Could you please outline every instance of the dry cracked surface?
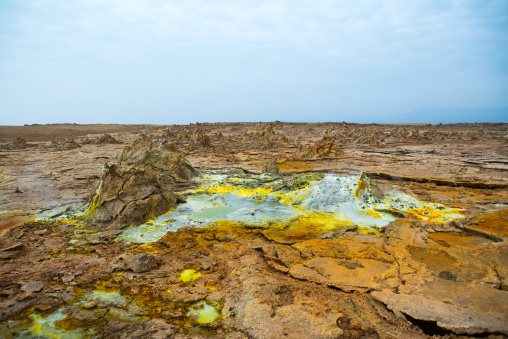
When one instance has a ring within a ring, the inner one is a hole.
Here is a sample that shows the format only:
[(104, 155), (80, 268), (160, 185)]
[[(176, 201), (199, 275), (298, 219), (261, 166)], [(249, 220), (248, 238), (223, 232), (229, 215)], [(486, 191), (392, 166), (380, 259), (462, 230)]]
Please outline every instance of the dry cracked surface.
[[(201, 124), (182, 126), (97, 127), (61, 126), (24, 126), (0, 133), (0, 337), (69, 338), (374, 338), (479, 337), (502, 338), (508, 336), (508, 130), (507, 124), (411, 125), (297, 124), (275, 122), (255, 124)], [(319, 225), (298, 220), (285, 223), (250, 224), (239, 221), (218, 220), (203, 227), (184, 227), (168, 232), (155, 242), (126, 242), (118, 238), (130, 222), (144, 223), (190, 200), (197, 184), (190, 180), (195, 170), (203, 174), (218, 170), (249, 182), (267, 172), (279, 176), (268, 183), (279, 196), (287, 194), (282, 187), (299, 173), (352, 175), (362, 172), (377, 181), (376, 190), (396, 192), (418, 199), (463, 210), (463, 214), (452, 220), (423, 218), (408, 211), (391, 211), (389, 225), (362, 232), (353, 224), (317, 231)], [(96, 205), (78, 218), (63, 218), (90, 201)], [(162, 147), (154, 148), (153, 140), (164, 140), (171, 145)], [(108, 176), (115, 185), (103, 184)], [(107, 170), (114, 166), (117, 177)], [(110, 206), (124, 204), (118, 211)], [(94, 215), (108, 216), (99, 221)]]

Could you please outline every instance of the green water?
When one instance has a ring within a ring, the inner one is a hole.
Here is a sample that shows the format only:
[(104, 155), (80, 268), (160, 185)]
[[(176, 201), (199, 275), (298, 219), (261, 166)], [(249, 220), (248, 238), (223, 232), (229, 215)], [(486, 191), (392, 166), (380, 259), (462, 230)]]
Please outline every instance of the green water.
[(189, 196), (186, 203), (179, 204), (174, 210), (149, 223), (137, 226), (132, 226), (125, 229), (118, 239), (128, 243), (149, 243), (157, 241), (169, 231), (176, 231), (181, 227), (187, 226), (196, 227), (203, 227), (208, 226), (211, 222), (219, 220), (226, 220), (239, 221), (254, 224), (264, 224), (271, 221), (288, 221), (299, 213), (292, 206), (274, 201), (261, 200), (261, 201), (231, 193), (232, 194), (222, 194), (208, 195), (204, 194)]

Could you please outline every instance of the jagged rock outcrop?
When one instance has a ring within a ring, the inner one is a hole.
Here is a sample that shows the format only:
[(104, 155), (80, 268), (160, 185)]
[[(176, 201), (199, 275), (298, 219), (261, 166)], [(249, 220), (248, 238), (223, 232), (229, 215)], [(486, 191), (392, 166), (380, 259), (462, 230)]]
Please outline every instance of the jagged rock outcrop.
[(14, 149), (24, 149), (28, 147), (28, 145), (25, 139), (18, 137), (12, 142), (11, 147)]
[(317, 143), (310, 149), (308, 153), (303, 156), (303, 158), (315, 158), (336, 157), (341, 157), (345, 155), (344, 151), (337, 145), (335, 143), (333, 140), (326, 138), (327, 139)]
[(198, 173), (172, 143), (164, 139), (151, 139), (145, 136), (135, 141), (131, 145), (126, 147), (118, 157), (117, 163), (118, 167), (136, 166), (153, 170), (161, 182), (168, 185), (185, 180), (188, 180), (197, 175)]
[(89, 210), (84, 217), (88, 222), (101, 225), (106, 225), (111, 228), (119, 228), (132, 224), (140, 224), (165, 213), (181, 199), (172, 190), (174, 184), (190, 179), (197, 173), (187, 160), (176, 149), (172, 144), (164, 140), (151, 140), (147, 137), (143, 137), (124, 149), (119, 156), (117, 165), (106, 165), (98, 187), (90, 203)]
[(29, 146), (26, 141), (26, 140), (20, 137), (18, 137), (11, 142), (7, 144), (0, 146), (0, 149), (4, 149), (11, 150), (9, 149), (19, 150), (28, 148)]
[(121, 144), (122, 142), (118, 140), (109, 134), (105, 134), (95, 139), (87, 139), (83, 141), (83, 144), (93, 144), (97, 145), (114, 144)]
[(176, 195), (166, 186), (158, 180), (157, 175), (154, 171), (148, 168), (140, 168), (133, 166), (122, 168), (115, 165), (106, 165), (104, 174), (102, 176), (100, 185), (92, 199), (90, 204), (89, 211), (85, 216), (87, 220), (93, 223), (106, 224), (111, 224), (112, 228), (118, 228), (128, 225), (132, 223), (139, 224), (156, 217), (166, 212), (175, 205), (178, 199)]
[(269, 163), (264, 165), (262, 171), (264, 173), (268, 173), (277, 176), (279, 175), (279, 169), (276, 163), (276, 158), (272, 158), (269, 162)]
[(73, 139), (65, 139), (67, 140), (62, 140), (56, 143), (55, 147), (56, 145), (55, 151), (63, 151), (75, 149), (82, 147)]

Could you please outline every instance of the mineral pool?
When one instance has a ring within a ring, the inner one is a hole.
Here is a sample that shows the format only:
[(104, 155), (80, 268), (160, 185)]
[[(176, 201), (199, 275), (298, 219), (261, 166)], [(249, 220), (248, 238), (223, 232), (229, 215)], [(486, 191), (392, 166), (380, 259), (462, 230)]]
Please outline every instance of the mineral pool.
[(429, 222), (444, 222), (465, 216), (463, 210), (449, 207), (436, 203), (422, 202), (408, 195), (396, 192), (390, 193), (382, 192), (372, 180), (361, 173), (354, 176), (342, 177), (330, 174), (315, 177), (319, 180), (311, 180), (297, 188), (291, 186), (287, 180), (266, 175), (252, 175), (238, 176), (210, 175), (199, 178), (201, 185), (198, 189), (186, 192), (188, 202), (180, 204), (174, 209), (156, 219), (142, 225), (128, 227), (117, 239), (129, 243), (149, 243), (157, 241), (169, 231), (176, 231), (182, 227), (205, 227), (217, 221), (233, 221), (251, 225), (276, 227), (279, 223), (305, 222), (325, 230), (331, 230), (341, 227), (357, 226), (360, 232), (375, 232), (397, 218), (412, 218)]

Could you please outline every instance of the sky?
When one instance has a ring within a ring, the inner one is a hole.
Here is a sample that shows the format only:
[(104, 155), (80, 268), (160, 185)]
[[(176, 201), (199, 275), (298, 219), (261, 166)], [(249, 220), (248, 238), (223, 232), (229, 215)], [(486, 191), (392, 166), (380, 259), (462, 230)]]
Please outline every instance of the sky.
[(447, 107), (473, 109), (488, 107), (508, 107), (508, 0), (354, 0), (271, 0), (0, 0), (0, 125), (18, 125), (40, 123), (125, 123), (186, 124), (192, 122), (261, 121), (297, 121), (304, 122), (353, 121), (367, 122), (416, 110), (422, 107)]

